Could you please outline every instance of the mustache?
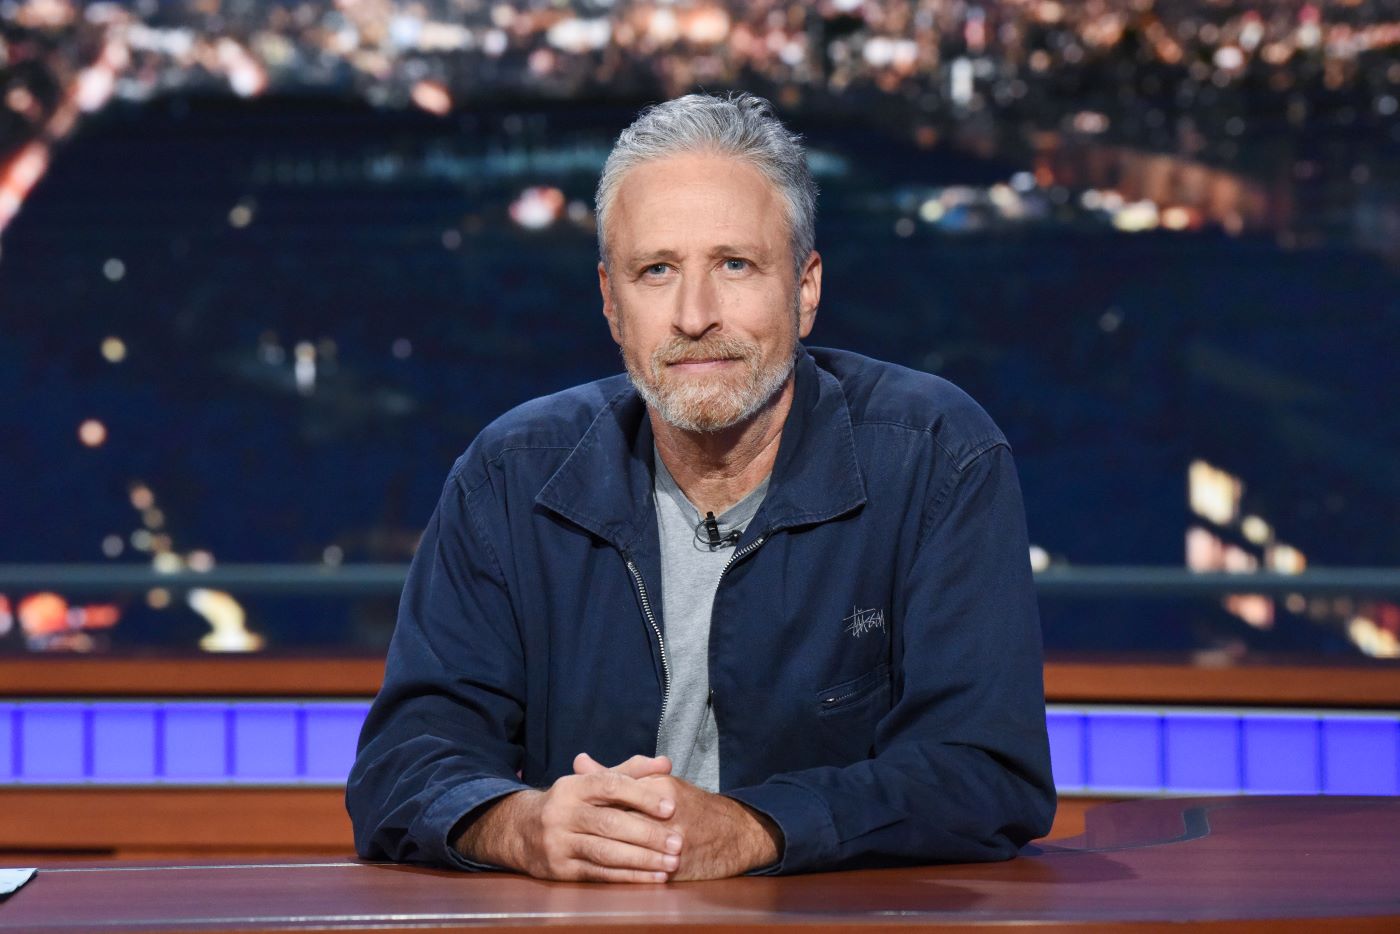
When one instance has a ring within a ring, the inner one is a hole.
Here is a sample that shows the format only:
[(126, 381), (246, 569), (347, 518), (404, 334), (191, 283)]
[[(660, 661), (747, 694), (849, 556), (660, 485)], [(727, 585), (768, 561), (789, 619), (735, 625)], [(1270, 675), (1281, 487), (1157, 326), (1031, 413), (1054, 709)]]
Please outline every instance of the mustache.
[(657, 348), (653, 355), (653, 362), (658, 365), (667, 365), (712, 360), (751, 359), (758, 349), (750, 342), (732, 336), (712, 335), (698, 340), (681, 337), (674, 338)]

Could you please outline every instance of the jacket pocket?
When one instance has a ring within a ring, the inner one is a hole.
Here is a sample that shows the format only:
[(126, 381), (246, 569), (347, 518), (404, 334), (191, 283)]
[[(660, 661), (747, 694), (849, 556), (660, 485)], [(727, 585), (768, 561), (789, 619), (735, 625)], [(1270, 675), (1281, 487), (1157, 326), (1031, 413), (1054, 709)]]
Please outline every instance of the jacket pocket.
[(816, 693), (816, 732), (823, 752), (824, 764), (842, 766), (868, 758), (873, 754), (876, 729), (881, 719), (890, 709), (891, 674), (887, 663), (859, 677), (838, 683)]
[(839, 715), (851, 708), (882, 696), (887, 702), (890, 682), (890, 669), (888, 664), (882, 664), (875, 669), (856, 678), (845, 681), (819, 691), (817, 695), (819, 716), (824, 718)]

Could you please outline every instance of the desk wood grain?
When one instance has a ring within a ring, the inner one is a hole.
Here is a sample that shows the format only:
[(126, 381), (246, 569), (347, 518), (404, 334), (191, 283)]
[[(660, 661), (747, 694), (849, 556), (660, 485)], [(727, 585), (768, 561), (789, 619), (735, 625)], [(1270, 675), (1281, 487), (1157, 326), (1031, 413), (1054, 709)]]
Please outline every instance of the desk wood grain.
[(563, 925), (586, 932), (665, 927), (719, 932), (893, 930), (974, 930), (1011, 923), (1034, 923), (1038, 930), (1138, 931), (1173, 923), (1209, 930), (1278, 931), (1400, 931), (1400, 800), (1388, 798), (1259, 798), (1139, 800), (1106, 805), (1089, 813), (1082, 836), (1032, 848), (1016, 860), (999, 864), (950, 865), (652, 886), (618, 886), (546, 883), (509, 875), (458, 873), (344, 859), (303, 859), (280, 862), (68, 863), (48, 866), (25, 888), (0, 905), (0, 932), (34, 934), (159, 931), (169, 934), (243, 934), (321, 930), (393, 932), (462, 930), (510, 932)]
[[(219, 657), (21, 657), (0, 658), (0, 698), (117, 697), (166, 698), (199, 697), (370, 697), (378, 691), (384, 673), (384, 659), (359, 656), (298, 658), (269, 656)], [(1044, 668), (1046, 700), (1063, 703), (1122, 703), (1387, 708), (1400, 708), (1400, 664), (1324, 665), (1292, 664), (1209, 667), (1180, 662), (1157, 662), (1135, 659), (1083, 661), (1051, 658)]]

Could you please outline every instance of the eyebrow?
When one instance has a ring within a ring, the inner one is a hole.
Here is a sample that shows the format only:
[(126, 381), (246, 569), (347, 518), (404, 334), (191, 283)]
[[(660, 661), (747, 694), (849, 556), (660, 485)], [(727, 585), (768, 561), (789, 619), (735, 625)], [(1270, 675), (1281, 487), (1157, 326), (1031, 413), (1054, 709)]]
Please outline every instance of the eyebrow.
[(668, 249), (662, 249), (645, 253), (637, 254), (633, 254), (628, 257), (628, 266), (634, 266), (661, 260), (674, 260), (680, 256), (676, 252)]
[[(765, 252), (757, 245), (741, 245), (719, 244), (708, 251), (709, 258), (718, 258), (724, 256), (743, 256), (759, 258), (766, 258)], [(673, 261), (680, 258), (680, 254), (670, 249), (660, 249), (644, 253), (634, 254), (629, 257), (629, 266), (635, 266), (664, 260)]]

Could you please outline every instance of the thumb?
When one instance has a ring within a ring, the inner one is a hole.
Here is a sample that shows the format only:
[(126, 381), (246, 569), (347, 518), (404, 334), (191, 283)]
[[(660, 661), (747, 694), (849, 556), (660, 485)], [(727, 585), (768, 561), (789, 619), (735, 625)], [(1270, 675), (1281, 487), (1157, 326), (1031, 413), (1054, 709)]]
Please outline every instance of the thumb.
[(595, 760), (594, 760), (587, 752), (582, 752), (577, 755), (573, 761), (574, 774), (579, 775), (586, 775), (598, 773), (606, 771), (606, 768)]
[[(635, 755), (611, 770), (634, 779), (670, 774), (673, 765), (667, 756), (652, 757)], [(585, 752), (580, 752), (572, 762), (575, 775), (590, 775), (610, 770), (598, 762)]]
[(616, 767), (616, 771), (634, 779), (670, 774), (672, 765), (668, 757), (664, 756), (651, 757), (639, 755), (635, 755)]

